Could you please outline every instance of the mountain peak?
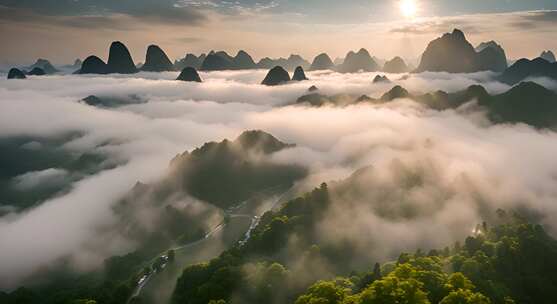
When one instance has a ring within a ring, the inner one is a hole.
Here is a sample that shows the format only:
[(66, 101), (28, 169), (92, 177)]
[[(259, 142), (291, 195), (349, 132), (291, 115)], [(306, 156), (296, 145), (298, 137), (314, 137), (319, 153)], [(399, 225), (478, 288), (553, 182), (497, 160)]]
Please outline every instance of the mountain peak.
[(172, 62), (170, 60), (163, 50), (159, 46), (155, 45), (150, 45), (147, 50), (146, 55), (145, 63), (140, 70), (158, 72), (166, 71), (170, 71), (174, 70)]
[(297, 66), (295, 70), (293, 75), (292, 80), (297, 81), (301, 81), (308, 80), (308, 79), (305, 74), (304, 70), (302, 66)]
[(263, 81), (262, 82), (263, 85), (272, 86), (283, 84), (291, 80), (289, 75), (288, 73), (283, 67), (279, 66), (276, 66), (270, 70)]
[(96, 56), (93, 55), (88, 57), (82, 62), (81, 68), (75, 73), (82, 74), (107, 74), (108, 72), (107, 66), (105, 62), (103, 60)]
[(294, 145), (285, 143), (279, 140), (272, 135), (266, 132), (259, 130), (249, 130), (243, 132), (233, 143), (240, 145), (244, 150), (259, 151), (268, 154), (276, 152), (289, 147), (293, 147)]
[(404, 73), (408, 71), (408, 67), (405, 62), (401, 57), (397, 56), (392, 59), (386, 62), (383, 68), (383, 71), (387, 73)]
[(555, 56), (553, 52), (549, 50), (545, 51), (543, 51), (539, 57), (544, 59), (551, 63), (557, 62)]
[(451, 33), (447, 33), (440, 37), (430, 42), (424, 52), (419, 66), (416, 72), (423, 72), (427, 71), (436, 72), (463, 73), (467, 73), (490, 70), (499, 72), (504, 70), (507, 66), (507, 62), (505, 53), (503, 49), (499, 47), (485, 47), (479, 54), (467, 40), (463, 32), (457, 29)]
[(455, 28), (452, 33), (452, 35), (456, 38), (466, 40), (466, 38), (464, 32), (459, 29), (457, 29)]
[(24, 73), (20, 70), (16, 68), (11, 68), (13, 69), (10, 69), (8, 74), (7, 79), (25, 79), (26, 77)]
[(387, 101), (391, 101), (395, 99), (404, 98), (409, 97), (410, 95), (408, 91), (402, 87), (398, 85), (395, 85), (391, 90), (384, 94), (381, 98), (381, 100)]
[(113, 41), (110, 47), (109, 54), (109, 58), (107, 64), (108, 69), (109, 73), (129, 74), (136, 73), (138, 71), (134, 63), (130, 53), (128, 49), (122, 42), (118, 41)]
[(187, 67), (182, 70), (180, 74), (177, 78), (176, 80), (177, 80), (188, 82), (202, 82), (202, 80), (199, 75), (196, 69), (192, 67)]
[(312, 62), (310, 70), (314, 71), (319, 70), (324, 70), (331, 69), (335, 66), (334, 65), (331, 59), (328, 54), (324, 53), (322, 53), (315, 57), (314, 61)]

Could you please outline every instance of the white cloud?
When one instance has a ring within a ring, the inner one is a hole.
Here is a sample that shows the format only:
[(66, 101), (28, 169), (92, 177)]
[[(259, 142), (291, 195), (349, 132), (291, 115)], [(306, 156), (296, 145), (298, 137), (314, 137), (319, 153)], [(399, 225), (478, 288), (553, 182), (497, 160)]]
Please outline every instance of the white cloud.
[[(116, 220), (111, 209), (115, 201), (127, 192), (137, 181), (150, 182), (164, 174), (170, 160), (177, 154), (211, 141), (234, 138), (246, 129), (263, 129), (284, 141), (298, 144), (298, 148), (275, 155), (275, 161), (307, 164), (313, 169), (308, 183), (313, 185), (325, 180), (344, 178), (361, 166), (372, 164), (380, 174), (371, 182), (388, 190), (396, 186), (391, 164), (398, 159), (406, 168), (427, 170), (429, 186), (409, 196), (410, 201), (427, 210), (432, 210), (426, 201), (441, 190), (456, 193), (444, 206), (406, 226), (385, 220), (373, 220), (376, 214), (360, 213), (372, 222), (354, 220), (357, 225), (368, 225), (376, 231), (370, 238), (375, 242), (384, 242), (377, 234), (381, 231), (402, 237), (411, 227), (414, 233), (404, 239), (409, 244), (417, 243), (441, 229), (448, 229), (439, 241), (449, 240), (463, 233), (456, 225), (473, 225), (478, 218), (477, 206), (468, 195), (471, 188), (490, 200), (493, 205), (503, 207), (524, 204), (544, 215), (544, 222), (556, 233), (555, 221), (557, 210), (553, 203), (557, 195), (553, 186), (557, 172), (552, 151), (557, 151), (555, 132), (539, 132), (525, 126), (484, 126), (453, 111), (440, 112), (430, 111), (407, 101), (396, 102), (386, 106), (359, 105), (342, 108), (287, 106), (314, 84), (327, 94), (347, 93), (379, 96), (393, 85), (378, 85), (370, 83), (375, 74), (308, 73), (311, 81), (271, 88), (259, 85), (266, 71), (201, 73), (205, 83), (195, 84), (173, 81), (177, 73), (143, 73), (133, 76), (63, 76), (31, 77), (24, 81), (0, 80), (0, 137), (25, 136), (54, 136), (75, 130), (84, 135), (67, 143), (61, 148), (78, 151), (100, 150), (110, 157), (128, 161), (124, 165), (81, 180), (73, 184), (70, 192), (16, 216), (0, 219), (0, 264), (5, 266), (0, 274), (0, 287), (14, 287), (40, 267), (65, 256), (73, 256), (77, 266), (85, 269), (98, 266), (103, 257), (133, 249), (133, 245), (117, 234), (98, 236), (98, 228), (109, 226)], [(427, 73), (396, 82), (412, 90), (425, 92), (440, 89), (451, 91), (463, 89), (477, 80), (487, 81), (489, 74), (457, 75)], [(134, 94), (149, 102), (112, 109), (98, 109), (76, 101), (91, 94), (101, 97), (120, 97)], [(53, 171), (27, 173), (19, 178), (29, 185), (29, 180), (38, 183)], [(498, 83), (484, 82), (490, 92), (499, 92), (508, 88)], [(90, 251), (91, 245), (103, 241), (102, 250)], [(399, 249), (393, 243), (385, 242), (385, 251)], [(457, 185), (466, 179), (470, 185)], [(401, 75), (387, 75), (397, 80)]]

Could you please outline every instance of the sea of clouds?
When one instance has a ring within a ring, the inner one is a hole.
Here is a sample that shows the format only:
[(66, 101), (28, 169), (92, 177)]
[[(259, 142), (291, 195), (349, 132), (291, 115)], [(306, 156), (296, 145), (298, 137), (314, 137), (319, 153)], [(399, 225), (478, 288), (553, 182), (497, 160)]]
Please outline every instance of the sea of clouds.
[[(38, 207), (20, 212), (16, 210), (0, 218), (0, 288), (7, 289), (17, 287), (39, 269), (67, 257), (77, 270), (90, 270), (101, 266), (104, 258), (133, 250), (133, 245), (118, 233), (99, 233), (100, 227), (110, 226), (116, 219), (111, 207), (139, 181), (149, 183), (162, 177), (174, 155), (199, 146), (206, 142), (233, 139), (245, 130), (261, 129), (285, 142), (297, 144), (296, 148), (280, 152), (273, 156), (274, 161), (301, 164), (311, 168), (311, 174), (302, 184), (313, 187), (324, 181), (344, 179), (361, 167), (372, 165), (374, 174), (368, 178), (369, 188), (392, 194), (380, 196), (370, 193), (368, 198), (386, 206), (403, 202), (420, 211), (418, 216), (407, 220), (382, 216), (375, 208), (347, 207), (332, 211), (337, 215), (323, 222), (323, 230), (327, 236), (356, 236), (362, 255), (377, 247), (373, 258), (386, 259), (396, 252), (421, 246), (430, 247), (443, 246), (470, 233), (472, 228), (483, 219), (485, 209), (528, 207), (538, 214), (553, 235), (557, 235), (557, 164), (554, 160), (557, 149), (557, 134), (551, 131), (539, 131), (524, 125), (491, 125), (481, 113), (470, 113), (462, 109), (439, 112), (427, 109), (409, 100), (403, 100), (383, 105), (360, 104), (351, 106), (314, 108), (293, 104), (312, 85), (316, 85), (322, 94), (352, 94), (379, 97), (395, 84), (371, 84), (375, 73), (343, 74), (324, 72), (307, 73), (311, 80), (277, 87), (259, 86), (266, 70), (200, 73), (204, 83), (187, 83), (175, 81), (175, 72), (108, 76), (75, 75), (31, 77), (25, 80), (0, 80), (0, 139), (22, 136), (48, 138), (74, 131), (81, 135), (63, 144), (62, 149), (81, 152), (96, 151), (120, 161), (121, 165), (74, 182), (69, 192), (41, 203)], [(509, 86), (491, 81), (492, 73), (459, 74), (423, 73), (402, 80), (400, 75), (386, 75), (411, 92), (457, 91), (479, 82), (493, 95), (508, 90)], [(69, 172), (51, 167), (43, 172), (29, 172), (16, 177), (20, 187), (33, 187), (43, 182), (56, 182)], [(97, 108), (77, 101), (90, 95), (106, 98), (135, 99), (143, 102), (112, 108)], [(402, 170), (418, 171), (424, 177), (422, 186), (405, 191), (400, 191), (400, 177), (396, 174)], [(540, 83), (555, 90), (557, 83), (541, 79)]]

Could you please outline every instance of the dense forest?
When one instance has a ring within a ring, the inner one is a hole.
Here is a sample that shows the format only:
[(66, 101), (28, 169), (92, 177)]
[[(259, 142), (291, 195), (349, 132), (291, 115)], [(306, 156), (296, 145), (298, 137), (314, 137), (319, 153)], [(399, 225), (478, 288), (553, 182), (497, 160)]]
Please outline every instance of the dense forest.
[[(349, 248), (335, 248), (319, 245), (312, 227), (331, 203), (329, 186), (323, 184), (318, 188), (286, 203), (277, 211), (265, 213), (248, 242), (234, 246), (211, 261), (186, 267), (177, 283), (172, 302), (188, 304), (257, 303), (293, 303), (297, 304), (336, 303), (350, 304), (361, 303), (502, 303), (552, 303), (557, 285), (557, 242), (545, 232), (542, 226), (531, 223), (516, 213), (498, 210), (493, 224), (480, 223), (469, 237), (444, 248), (423, 250), (419, 249), (412, 253), (401, 253), (397, 259), (381, 263), (370, 263), (368, 268), (348, 269), (346, 260), (354, 258)], [(138, 277), (126, 275), (141, 261), (132, 257), (135, 253), (128, 256), (106, 260), (106, 273), (85, 276), (71, 283), (60, 281), (60, 288), (54, 285), (39, 289), (21, 288), (9, 294), (0, 294), (1, 303), (38, 303), (62, 303), (75, 304), (126, 303)], [(298, 259), (299, 267), (287, 267), (292, 259)], [(296, 239), (296, 247), (286, 246), (292, 239)]]
[[(553, 303), (554, 290), (557, 285), (557, 242), (548, 235), (541, 226), (530, 223), (519, 215), (498, 210), (496, 223), (491, 226), (486, 223), (479, 225), (471, 236), (448, 247), (426, 251), (419, 249), (413, 253), (401, 253), (396, 261), (370, 265), (368, 269), (342, 269), (346, 261), (352, 258), (350, 252), (337, 248), (321, 248), (311, 240), (315, 238), (309, 229), (329, 203), (329, 189), (324, 183), (321, 187), (302, 197), (289, 201), (277, 213), (267, 213), (263, 218), (253, 237), (247, 244), (229, 250), (210, 262), (187, 267), (179, 280), (174, 294), (173, 303), (283, 303), (289, 302), (298, 304), (317, 303)], [(299, 269), (289, 269), (283, 265), (288, 263), (282, 250), (293, 235), (299, 240), (296, 255), (302, 259), (303, 266)], [(324, 260), (338, 274), (327, 277), (319, 277)]]

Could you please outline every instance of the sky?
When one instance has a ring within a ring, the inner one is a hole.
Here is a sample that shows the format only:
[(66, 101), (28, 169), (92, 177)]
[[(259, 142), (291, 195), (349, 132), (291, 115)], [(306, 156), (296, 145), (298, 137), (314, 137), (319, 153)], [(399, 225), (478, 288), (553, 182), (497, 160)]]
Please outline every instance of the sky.
[[(343, 57), (349, 51), (365, 47), (375, 56), (387, 59), (399, 55), (409, 59), (418, 59), (430, 40), (457, 27), (462, 29), (473, 44), (495, 39), (506, 49), (510, 58), (534, 57), (546, 49), (557, 50), (557, 40), (548, 38), (557, 35), (557, 0), (478, 0), (460, 1), (438, 0), (348, 0), (344, 1), (328, 0), (243, 0), (233, 1), (197, 0), (0, 0), (0, 38), (3, 42), (0, 51), (0, 66), (30, 64), (39, 57), (48, 59), (57, 64), (68, 64), (79, 58), (94, 54), (106, 59), (110, 42), (120, 40), (128, 46), (136, 62), (143, 62), (147, 45), (157, 44), (165, 50), (171, 59), (179, 58), (190, 52), (198, 54), (212, 50), (224, 50), (234, 54), (241, 49), (248, 51), (254, 58), (287, 56), (292, 53), (300, 54), (310, 60), (320, 52), (327, 52), (333, 57)], [(410, 2), (411, 13), (401, 7), (401, 2)]]

